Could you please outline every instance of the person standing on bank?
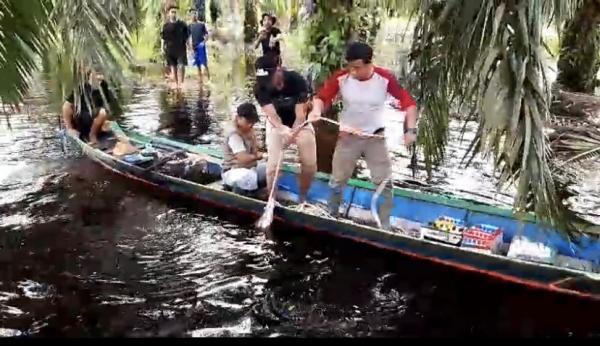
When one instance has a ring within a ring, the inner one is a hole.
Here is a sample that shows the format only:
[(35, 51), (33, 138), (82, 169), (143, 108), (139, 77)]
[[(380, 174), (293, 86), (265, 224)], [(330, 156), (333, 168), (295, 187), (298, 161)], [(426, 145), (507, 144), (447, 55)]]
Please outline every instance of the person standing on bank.
[[(415, 142), (417, 133), (416, 124), (418, 113), (416, 103), (410, 94), (399, 85), (394, 75), (389, 70), (373, 65), (373, 49), (365, 43), (351, 43), (346, 52), (346, 68), (336, 73), (326, 82), (313, 100), (313, 108), (308, 117), (311, 122), (319, 121), (324, 109), (331, 106), (335, 98), (339, 95), (343, 102), (343, 109), (339, 119), (343, 128), (351, 129), (352, 133), (341, 130), (333, 158), (330, 185), (332, 192), (329, 202), (330, 213), (337, 217), (344, 187), (354, 171), (358, 159), (363, 155), (370, 171), (372, 182), (378, 185), (390, 178), (392, 171), (390, 155), (384, 138), (366, 138), (359, 133), (383, 135), (385, 131), (384, 110), (388, 94), (398, 100), (399, 108), (406, 113), (404, 128), (404, 143), (408, 146)], [(392, 195), (392, 190), (388, 187), (384, 192), (385, 202), (378, 212), (383, 228), (389, 229)]]
[(300, 126), (305, 123), (308, 109), (308, 85), (305, 79), (296, 72), (286, 70), (275, 62), (271, 57), (264, 56), (257, 59), (256, 64), (257, 83), (255, 87), (255, 96), (258, 102), (267, 118), (266, 131), (266, 141), (268, 157), (267, 168), (267, 179), (269, 192), (275, 181), (275, 177), (279, 160), (286, 146), (295, 143), (298, 147), (301, 170), (299, 177), (299, 185), (300, 189), (299, 203), (304, 203), (313, 179), (317, 170), (316, 142), (314, 129), (311, 124)]
[(203, 77), (202, 72), (202, 66), (206, 71), (207, 76), (210, 80), (210, 75), (208, 67), (208, 61), (206, 48), (206, 44), (208, 37), (208, 31), (205, 23), (199, 18), (198, 14), (195, 10), (192, 14), (192, 22), (189, 27), (191, 46), (193, 53), (193, 65), (198, 68), (199, 79), (202, 80)]
[(187, 64), (187, 57), (186, 50), (189, 34), (189, 30), (187, 24), (177, 18), (178, 7), (173, 5), (168, 7), (168, 22), (164, 24), (161, 34), (161, 50), (164, 54), (168, 65), (171, 71), (171, 80), (175, 87), (179, 90), (182, 88), (185, 76), (185, 67)]
[(278, 65), (282, 65), (281, 55), (281, 51), (280, 42), (282, 38), (281, 31), (275, 26), (276, 22), (276, 18), (268, 14), (262, 14), (262, 27), (259, 33), (259, 36), (255, 42), (255, 49), (260, 45), (262, 49), (263, 56), (271, 57)]

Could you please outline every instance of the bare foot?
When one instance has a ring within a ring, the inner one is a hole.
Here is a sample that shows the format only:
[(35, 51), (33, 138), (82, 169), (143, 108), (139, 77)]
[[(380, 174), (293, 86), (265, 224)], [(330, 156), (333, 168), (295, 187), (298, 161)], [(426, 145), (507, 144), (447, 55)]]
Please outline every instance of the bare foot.
[(91, 137), (90, 135), (90, 139), (88, 143), (90, 146), (94, 146), (98, 144), (98, 138), (96, 137)]

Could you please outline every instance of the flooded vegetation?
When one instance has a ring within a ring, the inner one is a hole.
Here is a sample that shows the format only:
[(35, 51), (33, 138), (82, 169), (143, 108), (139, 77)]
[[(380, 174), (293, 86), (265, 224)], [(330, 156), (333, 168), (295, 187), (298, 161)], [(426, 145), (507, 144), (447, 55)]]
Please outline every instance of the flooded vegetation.
[[(275, 223), (272, 238), (255, 230), (253, 219), (154, 191), (101, 168), (86, 158), (60, 135), (59, 110), (44, 89), (34, 87), (19, 111), (3, 110), (0, 121), (0, 336), (135, 337), (284, 337), (363, 337), (491, 335), (532, 336), (599, 336), (598, 305), (502, 283), (347, 241), (330, 238)], [(194, 68), (189, 68), (182, 93), (169, 90), (159, 64), (145, 61), (120, 88), (124, 112), (114, 118), (123, 128), (197, 144), (220, 146), (225, 126), (230, 123), (237, 104), (254, 100), (256, 51), (243, 40), (241, 8), (230, 17), (223, 14), (207, 45), (211, 78), (198, 82)], [(409, 151), (399, 142), (393, 148), (395, 182), (398, 186), (456, 196), (493, 205), (511, 207), (515, 189), (499, 190), (492, 159), (478, 155), (469, 167), (460, 164), (477, 132), (477, 121), (465, 125), (458, 115), (450, 121), (444, 162), (428, 174), (421, 154), (416, 177), (412, 176)], [(414, 24), (406, 18), (384, 21), (376, 38), (376, 63), (400, 73), (405, 67), (400, 57), (410, 49), (409, 37)], [(571, 207), (590, 222), (600, 223), (598, 160), (569, 165), (575, 177)], [(305, 74), (310, 65), (301, 54), (305, 32), (300, 30), (284, 34), (283, 65)], [(317, 127), (319, 171), (329, 172), (338, 129), (321, 124)], [(388, 127), (401, 132), (402, 114), (389, 107), (385, 114)], [(369, 175), (362, 161), (356, 174), (360, 177)], [(265, 123), (257, 124), (264, 140)], [(295, 155), (289, 155), (288, 164), (294, 164)]]

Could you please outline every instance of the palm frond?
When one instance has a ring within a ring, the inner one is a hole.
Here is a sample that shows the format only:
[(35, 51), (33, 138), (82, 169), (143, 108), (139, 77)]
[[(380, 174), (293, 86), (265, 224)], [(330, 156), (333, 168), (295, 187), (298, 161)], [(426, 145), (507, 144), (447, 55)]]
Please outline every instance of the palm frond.
[(585, 127), (587, 128), (573, 128), (559, 129), (551, 136), (553, 151), (557, 154), (567, 158), (559, 164), (559, 167), (569, 164), (582, 162), (599, 158), (600, 156), (600, 131), (594, 128)]
[(52, 39), (51, 44), (44, 57), (44, 73), (49, 84), (53, 102), (58, 102), (84, 82), (86, 69), (92, 67), (101, 72), (111, 81), (115, 84), (121, 84), (125, 82), (124, 72), (133, 59), (130, 38), (130, 29), (135, 27), (137, 20), (135, 0), (101, 0), (97, 1), (75, 0), (54, 0), (54, 8), (50, 15), (52, 27), (51, 35)]
[(2, 76), (2, 83), (0, 83), (0, 99), (5, 102), (14, 104), (20, 102), (27, 90), (32, 74), (36, 71), (37, 59), (47, 43), (45, 34), (48, 26), (48, 14), (52, 4), (51, 0), (30, 1), (14, 0), (0, 0), (0, 76)]
[[(440, 126), (433, 127), (427, 116), (447, 117), (451, 104), (443, 104), (439, 100), (445, 88), (445, 96), (458, 96), (461, 104), (473, 105), (472, 113), (478, 114), (479, 128), (470, 148), (469, 155), (494, 155), (496, 169), (500, 174), (500, 186), (511, 184), (517, 187), (514, 206), (517, 211), (534, 210), (541, 219), (553, 225), (564, 228), (566, 211), (557, 195), (549, 163), (550, 149), (544, 130), (544, 124), (548, 118), (551, 95), (545, 75), (545, 62), (543, 54), (542, 29), (546, 19), (544, 12), (551, 2), (542, 0), (521, 0), (507, 1), (485, 0), (459, 0), (440, 2), (431, 0), (422, 2), (419, 29), (416, 33), (414, 50), (416, 66), (426, 73), (421, 78), (431, 78), (444, 83), (434, 84), (438, 97), (422, 99), (424, 109), (438, 108), (437, 115), (425, 112), (422, 133), (440, 131)], [(440, 65), (439, 69), (423, 68), (425, 64), (432, 65), (432, 61)], [(429, 152), (440, 152), (445, 143), (438, 142), (436, 149)]]

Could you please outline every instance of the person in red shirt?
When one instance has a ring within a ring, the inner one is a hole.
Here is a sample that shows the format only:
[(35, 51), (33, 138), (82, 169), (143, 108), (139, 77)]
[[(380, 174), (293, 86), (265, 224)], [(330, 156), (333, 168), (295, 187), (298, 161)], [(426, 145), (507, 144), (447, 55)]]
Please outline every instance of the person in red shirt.
[[(343, 108), (340, 118), (341, 128), (333, 159), (330, 185), (332, 192), (329, 202), (329, 208), (332, 215), (338, 217), (343, 188), (351, 177), (358, 159), (363, 155), (370, 171), (372, 182), (378, 185), (390, 178), (392, 172), (390, 155), (384, 138), (385, 130), (384, 109), (389, 94), (397, 100), (399, 108), (406, 113), (404, 128), (404, 143), (409, 146), (416, 141), (416, 123), (418, 114), (416, 103), (410, 94), (399, 85), (394, 75), (388, 70), (374, 65), (372, 61), (373, 57), (373, 49), (365, 43), (358, 42), (350, 44), (346, 52), (347, 68), (337, 72), (326, 81), (313, 100), (313, 108), (307, 118), (314, 123), (319, 120), (325, 108), (330, 107), (338, 95), (342, 100)], [(383, 227), (388, 229), (392, 198), (392, 191), (387, 187), (384, 194), (386, 200), (379, 214)], [(363, 136), (366, 134), (382, 135), (376, 138)]]

